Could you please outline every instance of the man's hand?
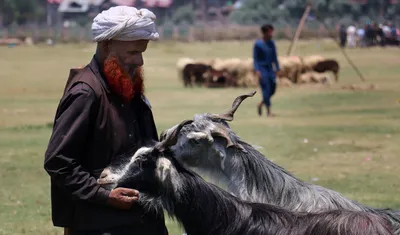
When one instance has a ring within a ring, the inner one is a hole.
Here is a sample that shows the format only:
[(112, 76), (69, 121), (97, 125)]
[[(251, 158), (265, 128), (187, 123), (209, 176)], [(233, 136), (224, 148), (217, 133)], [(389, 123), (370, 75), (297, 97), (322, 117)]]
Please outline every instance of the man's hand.
[(281, 77), (283, 75), (281, 71), (282, 70), (277, 70), (279, 71), (275, 71), (277, 72), (275, 73), (277, 77)]
[(117, 189), (113, 189), (109, 195), (108, 202), (108, 204), (116, 208), (123, 209), (130, 209), (134, 202), (138, 201), (139, 196), (139, 192), (136, 190), (125, 188), (115, 188)]
[(260, 71), (255, 71), (255, 76), (260, 79), (261, 78), (261, 74)]

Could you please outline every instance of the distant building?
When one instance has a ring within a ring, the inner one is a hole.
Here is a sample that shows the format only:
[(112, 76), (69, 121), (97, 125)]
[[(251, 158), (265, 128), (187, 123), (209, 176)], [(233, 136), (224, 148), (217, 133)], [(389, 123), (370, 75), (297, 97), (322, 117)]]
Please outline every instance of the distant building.
[[(157, 12), (163, 9), (170, 8), (173, 4), (174, 0), (47, 0), (50, 18), (55, 14), (54, 8), (57, 8), (57, 12), (61, 15), (62, 20), (69, 20), (71, 21), (79, 19), (84, 20), (85, 17), (89, 21), (102, 11), (107, 9), (113, 6), (123, 5), (128, 6), (134, 6), (138, 8), (148, 8)], [(48, 23), (52, 26), (54, 24)], [(52, 22), (54, 21), (50, 20), (48, 21)]]

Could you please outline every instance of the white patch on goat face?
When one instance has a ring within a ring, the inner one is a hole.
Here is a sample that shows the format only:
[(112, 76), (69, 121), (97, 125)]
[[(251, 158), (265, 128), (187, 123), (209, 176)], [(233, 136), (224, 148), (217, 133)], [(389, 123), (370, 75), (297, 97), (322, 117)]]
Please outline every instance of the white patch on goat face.
[(158, 159), (156, 164), (157, 168), (157, 176), (160, 180), (160, 181), (164, 182), (169, 174), (170, 174), (170, 172), (172, 164), (169, 159), (163, 158), (159, 158), (161, 159)]
[(176, 193), (181, 187), (181, 183), (178, 172), (177, 171), (170, 160), (166, 158), (162, 157), (157, 160), (156, 165), (156, 176), (165, 187), (168, 188), (168, 186), (172, 186), (173, 189)]
[(213, 138), (211, 136), (206, 133), (202, 132), (191, 132), (189, 133), (188, 133), (186, 137), (189, 139), (193, 139), (197, 140), (206, 139), (210, 142), (213, 142)]
[(225, 170), (225, 162), (226, 158), (224, 154), (221, 152), (219, 152), (219, 155), (221, 159), (221, 169), (224, 170)]
[(111, 173), (107, 175), (107, 179), (109, 182), (113, 182), (116, 183), (126, 174), (129, 169), (131, 165), (135, 163), (135, 161), (139, 160), (142, 156), (152, 151), (152, 148), (147, 147), (143, 147), (139, 149), (138, 149), (135, 153), (131, 158), (129, 163), (125, 165), (121, 166), (121, 168), (119, 169), (113, 169)]
[(135, 161), (139, 159), (144, 155), (152, 151), (152, 148), (147, 147), (143, 147), (139, 149), (138, 149), (132, 157), (129, 164), (128, 163), (128, 167), (129, 165), (134, 163)]

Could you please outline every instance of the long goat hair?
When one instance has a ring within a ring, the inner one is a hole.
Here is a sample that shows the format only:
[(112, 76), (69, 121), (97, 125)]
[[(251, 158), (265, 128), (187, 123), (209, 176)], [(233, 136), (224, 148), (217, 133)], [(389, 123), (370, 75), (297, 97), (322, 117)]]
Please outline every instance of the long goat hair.
[[(296, 213), (288, 211), (273, 205), (247, 202), (241, 200), (213, 185), (206, 182), (198, 176), (181, 168), (178, 171), (179, 182), (181, 183), (181, 192), (171, 192), (161, 197), (163, 205), (169, 205), (163, 208), (170, 208), (167, 211), (170, 215), (176, 217), (183, 225), (188, 234), (242, 235), (247, 234), (307, 235), (305, 234), (326, 235), (342, 234), (351, 235), (364, 235), (393, 234), (389, 225), (383, 218), (374, 214), (362, 212), (337, 211), (323, 212), (314, 214)], [(165, 188), (170, 188), (174, 186), (167, 184), (162, 185)]]
[[(261, 203), (269, 203), (296, 212), (319, 212), (337, 209), (366, 212), (376, 212), (390, 220), (396, 234), (400, 234), (400, 211), (385, 209), (377, 209), (366, 206), (345, 197), (339, 193), (321, 186), (307, 183), (300, 180), (281, 167), (269, 160), (252, 146), (239, 138), (230, 128), (226, 121), (232, 121), (234, 113), (244, 98), (253, 96), (255, 92), (247, 95), (240, 96), (234, 100), (231, 111), (225, 114), (207, 114), (196, 115), (192, 123), (185, 125), (180, 131), (176, 145), (172, 147), (175, 157), (186, 166), (193, 168), (196, 172), (208, 174), (213, 182), (226, 182), (229, 191), (241, 199)], [(169, 133), (176, 130), (176, 126), (161, 133), (161, 140)]]
[(98, 182), (102, 185), (114, 184), (114, 187), (125, 187), (138, 189), (146, 196), (147, 200), (151, 199), (153, 203), (148, 205), (158, 206), (156, 202), (160, 202), (169, 215), (177, 219), (183, 226), (186, 232), (191, 235), (388, 235), (393, 234), (387, 220), (380, 216), (373, 213), (344, 211), (337, 210), (333, 211), (316, 213), (301, 213), (291, 212), (277, 206), (243, 201), (212, 184), (208, 183), (195, 173), (183, 167), (177, 160), (172, 157), (173, 152), (157, 145), (152, 148), (142, 148), (138, 150), (128, 163), (122, 166), (114, 167), (112, 163), (102, 174)]

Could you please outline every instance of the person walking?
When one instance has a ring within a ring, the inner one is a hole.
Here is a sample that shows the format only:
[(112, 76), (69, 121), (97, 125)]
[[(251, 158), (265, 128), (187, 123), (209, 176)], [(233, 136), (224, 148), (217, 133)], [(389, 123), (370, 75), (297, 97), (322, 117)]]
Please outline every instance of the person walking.
[[(272, 39), (274, 30), (273, 26), (269, 24), (266, 24), (261, 27), (262, 38), (257, 40), (256, 41), (253, 47), (253, 57), (254, 69), (255, 73), (259, 80), (259, 84), (261, 88), (262, 92), (263, 100), (258, 104), (257, 109), (260, 116), (262, 115), (262, 108), (264, 104), (267, 111), (267, 116), (271, 117), (276, 115), (271, 112), (271, 97), (275, 94), (276, 88), (276, 73), (279, 73), (280, 70), (275, 43)], [(274, 71), (273, 65), (276, 67)]]

